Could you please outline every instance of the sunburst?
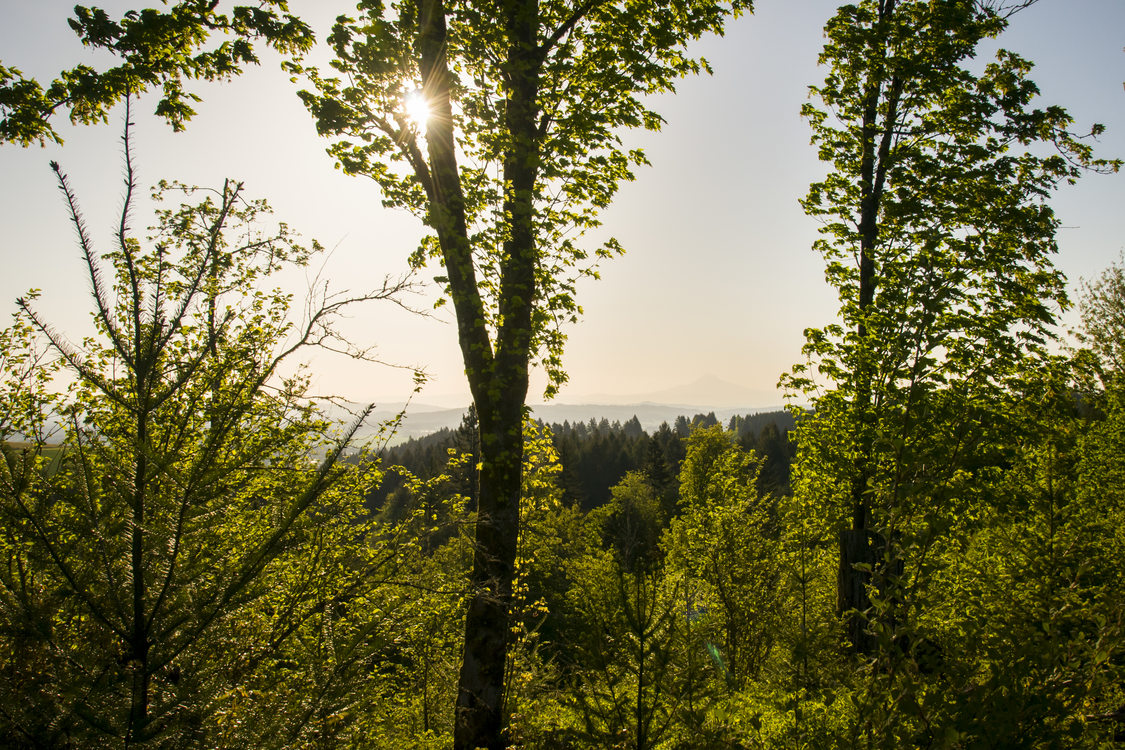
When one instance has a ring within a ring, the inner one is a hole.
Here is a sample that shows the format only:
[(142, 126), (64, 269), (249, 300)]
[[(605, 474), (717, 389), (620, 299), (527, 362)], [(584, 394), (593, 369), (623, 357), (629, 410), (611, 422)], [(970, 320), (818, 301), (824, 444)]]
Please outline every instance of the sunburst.
[(430, 103), (421, 90), (412, 90), (403, 97), (403, 111), (407, 120), (420, 135), (425, 135), (427, 124), (433, 113)]

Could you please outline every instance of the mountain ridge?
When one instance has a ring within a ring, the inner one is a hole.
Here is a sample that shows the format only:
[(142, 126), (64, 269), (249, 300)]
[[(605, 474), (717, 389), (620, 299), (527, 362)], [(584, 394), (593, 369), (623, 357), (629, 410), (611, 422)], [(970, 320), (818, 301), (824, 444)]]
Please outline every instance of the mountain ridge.
[[(727, 407), (713, 407), (695, 405), (659, 404), (650, 402), (630, 404), (541, 404), (531, 406), (533, 416), (549, 424), (568, 422), (573, 423), (605, 419), (611, 422), (625, 422), (635, 416), (645, 431), (650, 433), (666, 422), (671, 425), (680, 415), (690, 419), (696, 415), (713, 413), (720, 422), (725, 424), (733, 416), (783, 410), (782, 405)], [(396, 444), (412, 438), (419, 438), (444, 429), (454, 429), (459, 426), (468, 407), (416, 412), (408, 410), (390, 444)], [(373, 428), (360, 430), (360, 438), (372, 437), (376, 431), (374, 426), (397, 415), (397, 411), (376, 409), (369, 420)]]
[(615, 405), (648, 403), (693, 408), (744, 408), (748, 404), (769, 402), (779, 398), (775, 390), (754, 389), (725, 380), (710, 372), (693, 381), (658, 390), (638, 393), (609, 393), (561, 396), (558, 402), (579, 404), (600, 404)]
[[(719, 421), (725, 423), (733, 416), (780, 410), (784, 408), (776, 391), (750, 388), (726, 381), (714, 374), (706, 374), (693, 381), (660, 390), (638, 393), (564, 395), (548, 403), (528, 404), (534, 417), (548, 423), (587, 422), (591, 419), (624, 422), (636, 416), (645, 430), (651, 433), (664, 422), (672, 424), (680, 415), (690, 419), (696, 415), (714, 412)], [(468, 408), (468, 398), (463, 405), (448, 405), (453, 397), (433, 396), (433, 403), (428, 403), (423, 393), (414, 400), (402, 398), (386, 399), (376, 402), (395, 406), (377, 406), (368, 421), (371, 426), (361, 429), (360, 438), (367, 438), (376, 434), (378, 425), (393, 418), (405, 407), (406, 413), (390, 443), (395, 444), (458, 426)]]

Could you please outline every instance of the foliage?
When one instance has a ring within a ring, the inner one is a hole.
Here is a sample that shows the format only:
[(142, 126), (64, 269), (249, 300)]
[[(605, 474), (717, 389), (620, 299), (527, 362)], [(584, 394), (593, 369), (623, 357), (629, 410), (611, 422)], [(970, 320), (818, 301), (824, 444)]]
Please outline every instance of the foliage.
[[(598, 224), (597, 214), (644, 156), (621, 146), (621, 128), (657, 128), (661, 121), (641, 97), (672, 89), (677, 78), (707, 67), (684, 51), (687, 42), (722, 29), (726, 17), (751, 7), (748, 1), (677, 0), (669, 3), (543, 3), (512, 0), (490, 5), (434, 0), (389, 5), (375, 0), (359, 3), (357, 18), (340, 16), (329, 40), (346, 83), (290, 62), (290, 72), (307, 74), (317, 91), (302, 94), (322, 133), (336, 139), (331, 151), (348, 172), (372, 175), (383, 188), (385, 202), (415, 210), (435, 232), (421, 243), (415, 263), (440, 255), (448, 294), (455, 309), (465, 369), (480, 422), (481, 452), (474, 596), (468, 613), (457, 744), (465, 747), (502, 744), (501, 683), (508, 644), (506, 625), (517, 547), (523, 412), (530, 366), (537, 359), (547, 370), (549, 395), (563, 382), (561, 325), (576, 319), (575, 281), (594, 270), (578, 238)], [(234, 14), (232, 25), (209, 4), (184, 3), (168, 14), (131, 12), (119, 26), (100, 13), (88, 20), (87, 38), (124, 56), (127, 65), (94, 79), (104, 84), (120, 71), (125, 86), (93, 98), (95, 118), (101, 105), (159, 80), (167, 93), (160, 112), (178, 126), (189, 113), (180, 90), (180, 76), (230, 74), (253, 56), (244, 37), (262, 31), (270, 43), (300, 51), (307, 40), (307, 28), (291, 17), (279, 27), (269, 12)], [(43, 136), (44, 109), (55, 106), (36, 85), (5, 69), (5, 114), (17, 140)], [(432, 112), (423, 134), (406, 116), (404, 96), (418, 90)], [(238, 38), (212, 55), (191, 56), (214, 27), (233, 30)], [(173, 50), (163, 34), (144, 36), (154, 29), (183, 36)], [(620, 251), (613, 239), (594, 253), (595, 259)], [(62, 87), (49, 93), (57, 99), (68, 92)]]
[[(1011, 14), (991, 3), (891, 0), (844, 6), (828, 24), (822, 62), (830, 67), (824, 84), (812, 89), (824, 107), (805, 106), (822, 159), (832, 164), (832, 174), (812, 186), (803, 206), (824, 221), (824, 237), (815, 245), (827, 261), (826, 279), (839, 291), (841, 324), (807, 331), (809, 363), (795, 367), (789, 385), (813, 395), (826, 442), (806, 449), (823, 452), (827, 512), (839, 530), (842, 553), (839, 604), (842, 611), (868, 611), (867, 580), (873, 575), (883, 601), (881, 617), (893, 630), (904, 592), (922, 590), (925, 571), (917, 565), (932, 544), (973, 502), (986, 472), (1004, 461), (1001, 442), (1013, 428), (1003, 410), (1006, 389), (1027, 362), (1044, 358), (1056, 309), (1066, 305), (1063, 277), (1051, 264), (1057, 222), (1045, 200), (1060, 183), (1075, 180), (1086, 169), (1116, 170), (1120, 163), (1094, 159), (1091, 147), (1070, 132), (1071, 119), (1061, 107), (1035, 108), (1029, 62), (1005, 50), (977, 74), (968, 64), (981, 42), (999, 35)], [(857, 650), (869, 651), (877, 634), (852, 617), (849, 636)], [(816, 375), (826, 378), (832, 390), (817, 391)], [(1043, 142), (1054, 146), (1053, 154), (1033, 147)]]
[[(621, 147), (620, 128), (658, 128), (661, 120), (640, 97), (671, 89), (677, 77), (705, 69), (706, 63), (684, 53), (683, 44), (708, 32), (720, 32), (725, 14), (750, 6), (746, 3), (682, 2), (662, 4), (587, 3), (571, 9), (567, 3), (499, 4), (494, 9), (458, 2), (394, 6), (389, 13), (381, 1), (359, 3), (359, 17), (341, 17), (330, 36), (341, 78), (326, 77), (314, 69), (304, 69), (318, 91), (301, 93), (323, 134), (334, 138), (330, 151), (346, 172), (371, 176), (381, 184), (387, 204), (407, 208), (428, 221), (438, 236), (423, 243), (415, 262), (440, 254), (445, 261), (446, 281), (463, 326), (482, 326), (470, 334), (480, 351), (466, 352), (467, 361), (488, 367), (490, 345), (478, 337), (486, 328), (494, 333), (497, 356), (509, 335), (531, 335), (530, 351), (542, 353), (553, 391), (565, 378), (560, 359), (563, 337), (558, 325), (577, 316), (574, 275), (594, 275), (588, 254), (577, 241), (599, 223), (597, 216), (644, 155)], [(432, 113), (426, 124), (413, 123), (406, 115), (403, 97), (420, 91)], [(441, 56), (430, 60), (423, 49), (432, 35), (440, 35)], [(594, 253), (594, 261), (621, 251), (613, 240)], [(530, 326), (526, 333), (506, 332), (513, 325)]]
[[(241, 745), (283, 735), (291, 741), (324, 733), (324, 722), (337, 722), (347, 703), (337, 690), (361, 657), (339, 612), (368, 596), (368, 577), (395, 557), (358, 501), (380, 475), (374, 463), (345, 468), (337, 461), (352, 432), (335, 436), (304, 395), (302, 375), (282, 377), (278, 368), (303, 347), (333, 339), (332, 320), (349, 300), (323, 297), (300, 325), (288, 322), (288, 295), (259, 286), (284, 266), (305, 263), (310, 254), (283, 225), (269, 232), (260, 224), (269, 207), (243, 199), (241, 185), (229, 182), (203, 201), (160, 211), (149, 250), (133, 237), (128, 226), (133, 189), (126, 134), (127, 192), (114, 250), (99, 260), (65, 176), (55, 165), (91, 282), (96, 334), (76, 348), (42, 320), (25, 297), (14, 327), (4, 333), (6, 438), (12, 428), (34, 441), (20, 456), (5, 444), (0, 503), (3, 520), (0, 620), (5, 691), (2, 734), (6, 743), (107, 745), (215, 743)], [(68, 384), (65, 393), (45, 395), (52, 366), (40, 370), (32, 333), (42, 336)], [(42, 471), (47, 424), (58, 422), (63, 458), (50, 472)], [(239, 706), (250, 699), (253, 691), (259, 725), (248, 726)], [(174, 191), (192, 195), (193, 189), (163, 185), (156, 198)], [(389, 298), (397, 290), (392, 284), (369, 298)], [(289, 680), (277, 681), (277, 669), (288, 670)]]
[[(825, 223), (819, 248), (841, 302), (839, 323), (808, 331), (807, 359), (787, 380), (812, 399), (793, 445), (767, 415), (732, 419), (727, 432), (712, 412), (645, 435), (638, 419), (547, 427), (526, 418), (527, 370), (538, 357), (558, 387), (563, 326), (578, 315), (574, 287), (616, 243), (590, 252), (580, 239), (644, 155), (625, 149), (622, 129), (660, 125), (644, 97), (705, 66), (682, 47), (750, 3), (362, 2), (356, 18), (340, 17), (331, 38), (339, 79), (299, 66), (317, 90), (303, 95), (342, 167), (378, 180), (388, 203), (415, 211), (431, 228), (413, 262), (441, 259), (476, 406), (458, 430), (393, 450), (394, 482), (365, 454), (340, 462), (346, 443), (305, 399), (303, 374), (281, 377), (281, 365), (309, 344), (341, 348), (331, 321), (351, 300), (320, 293), (301, 322), (288, 321), (289, 297), (266, 289), (274, 272), (309, 258), (287, 229), (263, 230), (264, 204), (245, 201), (233, 182), (196, 203), (161, 211), (147, 246), (130, 233), (131, 176), (115, 249), (99, 259), (60, 171), (93, 290), (95, 336), (75, 347), (39, 317), (30, 294), (0, 342), (0, 743), (6, 746), (405, 747), (1108, 747), (1125, 733), (1125, 452), (1120, 265), (1086, 286), (1081, 351), (1050, 356), (1055, 313), (1066, 305), (1063, 278), (1051, 264), (1056, 221), (1046, 201), (1059, 184), (1118, 163), (1097, 160), (1060, 107), (1036, 108), (1029, 63), (1006, 51), (985, 65), (972, 58), (1029, 0), (867, 0), (841, 7), (826, 29), (826, 80), (805, 112), (831, 174), (811, 188), (804, 206)], [(81, 33), (123, 56), (124, 66), (102, 74), (79, 69), (45, 92), (0, 68), (4, 138), (52, 138), (49, 112), (70, 102), (78, 120), (97, 119), (124, 93), (163, 84), (166, 115), (179, 127), (190, 113), (181, 78), (225, 76), (251, 60), (250, 37), (299, 52), (307, 30), (278, 1), (222, 19), (213, 3), (184, 2), (112, 23), (99, 11), (77, 10)], [(408, 118), (402, 97), (418, 88), (434, 115), (426, 125)], [(211, 32), (228, 34), (229, 45), (202, 52)], [(365, 298), (393, 298), (391, 282)]]
[(659, 498), (645, 476), (636, 472), (629, 472), (611, 490), (611, 499), (609, 503), (588, 516), (591, 522), (598, 526), (602, 545), (613, 552), (616, 562), (625, 570), (631, 573), (644, 572), (660, 565), (663, 556), (659, 548), (660, 539), (668, 521)]
[[(0, 142), (30, 143), (63, 140), (49, 122), (56, 110), (68, 109), (71, 123), (107, 122), (109, 108), (129, 97), (159, 86), (162, 93), (155, 112), (179, 131), (195, 113), (191, 106), (200, 97), (184, 89), (184, 79), (227, 80), (240, 73), (245, 65), (259, 63), (253, 44), (257, 40), (283, 53), (299, 54), (310, 49), (313, 39), (310, 27), (288, 11), (287, 0), (265, 0), (254, 5), (235, 5), (226, 13), (218, 11), (218, 3), (205, 0), (182, 0), (163, 12), (157, 9), (131, 10), (119, 21), (113, 21), (103, 9), (78, 6), (68, 24), (86, 46), (111, 52), (122, 61), (119, 66), (100, 72), (85, 64), (64, 72), (45, 88), (33, 79), (25, 78), (19, 68), (0, 66)], [(212, 34), (223, 40), (207, 49)]]
[[(330, 152), (347, 172), (373, 177), (382, 187), (385, 203), (414, 211), (432, 230), (412, 259), (417, 266), (439, 257), (444, 267), (443, 283), (456, 313), (462, 355), (481, 430), (481, 471), (473, 597), (468, 614), (456, 746), (503, 745), (502, 684), (509, 642), (507, 627), (518, 541), (522, 422), (530, 368), (537, 360), (547, 372), (549, 397), (566, 378), (561, 363), (564, 324), (575, 320), (580, 311), (574, 297), (578, 277), (593, 274), (596, 261), (621, 250), (614, 239), (590, 255), (579, 243), (634, 166), (645, 162), (642, 153), (622, 148), (619, 130), (634, 127), (657, 128), (661, 119), (643, 103), (642, 95), (671, 90), (676, 79), (705, 67), (683, 50), (688, 41), (721, 29), (726, 16), (749, 7), (749, 2), (678, 1), (658, 4), (530, 2), (508, 1), (487, 5), (437, 0), (387, 5), (380, 0), (363, 1), (356, 17), (339, 16), (330, 38), (338, 78), (292, 64), (291, 71), (305, 74), (317, 90), (301, 93), (322, 134), (334, 139)], [(423, 125), (407, 118), (406, 98), (419, 95), (431, 114)]]
[(586, 558), (576, 572), (573, 606), (582, 618), (582, 627), (571, 636), (579, 639), (574, 647), (585, 669), (575, 672), (568, 698), (583, 723), (574, 731), (590, 747), (655, 748), (674, 727), (677, 710), (705, 667), (701, 651), (692, 658), (685, 658), (688, 633), (682, 590), (676, 577), (661, 575), (660, 571), (628, 573), (610, 551)]
[[(1079, 498), (1075, 447), (1083, 426), (1074, 412), (1069, 376), (1048, 355), (1057, 310), (1065, 308), (1064, 279), (1051, 263), (1057, 222), (1046, 202), (1055, 188), (1089, 170), (1114, 171), (1120, 163), (1096, 159), (1061, 107), (1036, 108), (1030, 63), (1005, 50), (985, 66), (972, 61), (978, 45), (1001, 34), (1016, 8), (984, 1), (882, 0), (843, 6), (828, 24), (822, 61), (830, 70), (804, 111), (831, 175), (812, 186), (803, 206), (825, 223), (817, 247), (827, 262), (826, 276), (840, 296), (840, 323), (807, 331), (806, 360), (784, 381), (812, 397), (815, 412), (800, 423), (795, 484), (799, 543), (794, 549), (814, 564), (800, 567), (823, 580), (830, 574), (817, 548), (838, 545), (837, 606), (854, 660), (849, 674), (832, 666), (832, 638), (794, 660), (798, 703), (818, 704), (824, 678), (837, 683), (848, 704), (833, 743), (851, 747), (1056, 745), (1103, 735), (1086, 729), (1082, 706), (1107, 700), (1106, 644), (1116, 639), (1114, 615), (1095, 606), (1100, 587), (1076, 571), (1113, 563), (1079, 539), (1102, 545), (1114, 535)], [(803, 647), (816, 630), (802, 626)]]
[(529, 419), (524, 426), (524, 458), (519, 546), (510, 623), (513, 639), (505, 685), (505, 710), (513, 717), (509, 735), (514, 746), (536, 747), (544, 734), (553, 731), (556, 716), (560, 653), (557, 645), (574, 620), (565, 598), (572, 584), (573, 565), (588, 551), (581, 516), (575, 508), (563, 505), (558, 479), (562, 469), (549, 429)]
[(1103, 373), (1125, 373), (1125, 256), (1117, 263), (1113, 264), (1092, 281), (1084, 285), (1084, 293), (1081, 302), (1082, 326), (1080, 338), (1098, 357)]
[[(660, 497), (666, 518), (675, 516), (678, 493), (678, 475), (684, 452), (684, 443), (665, 422), (649, 435), (635, 417), (623, 423), (606, 419), (549, 425), (552, 442), (558, 454), (561, 470), (558, 480), (565, 504), (577, 504), (586, 510), (597, 509), (609, 501), (612, 488), (630, 471), (641, 471)], [(794, 446), (789, 438), (793, 423), (792, 416), (786, 412), (776, 411), (733, 417), (730, 422), (738, 428), (740, 444), (755, 451), (763, 459), (758, 484), (760, 492), (780, 496), (788, 494), (790, 467)], [(402, 466), (418, 477), (436, 476), (444, 471), (450, 447), (477, 455), (475, 420), (468, 413), (463, 424), (455, 430), (444, 429), (385, 449), (383, 455), (389, 467)], [(390, 471), (371, 499), (378, 508), (398, 485), (397, 475)], [(474, 465), (456, 473), (454, 479), (459, 491), (471, 497), (475, 495), (471, 487), (475, 479)]]
[(759, 463), (755, 455), (744, 451), (721, 426), (696, 429), (688, 439), (687, 454), (681, 473), (681, 493), (682, 515), (673, 522), (666, 541), (670, 563), (685, 574), (689, 596), (721, 654), (721, 669), (730, 689), (738, 689), (759, 676), (778, 635), (786, 579), (776, 509), (768, 498), (759, 497), (756, 488)]

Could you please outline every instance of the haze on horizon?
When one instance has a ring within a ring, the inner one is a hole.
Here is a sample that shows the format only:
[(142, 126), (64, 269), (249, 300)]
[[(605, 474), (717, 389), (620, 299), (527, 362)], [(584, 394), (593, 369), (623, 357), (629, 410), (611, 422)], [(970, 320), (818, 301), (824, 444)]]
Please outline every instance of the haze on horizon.
[[(820, 0), (799, 3), (759, 0), (756, 13), (732, 23), (726, 37), (700, 43), (715, 73), (686, 80), (657, 106), (668, 122), (662, 133), (626, 133), (625, 143), (644, 148), (654, 166), (640, 170), (603, 215), (604, 235), (589, 237), (591, 247), (607, 236), (618, 237), (628, 254), (601, 267), (603, 280), (581, 284), (577, 299), (586, 312), (571, 334), (564, 363), (571, 380), (558, 399), (565, 403), (626, 401), (692, 384), (708, 375), (757, 395), (763, 408), (784, 401), (774, 388), (780, 374), (801, 358), (802, 330), (833, 318), (836, 302), (812, 247), (818, 225), (802, 213), (798, 200), (823, 171), (798, 112), (809, 87), (824, 76), (816, 63), (823, 25), (840, 3)], [(134, 109), (137, 159), (142, 186), (167, 178), (208, 187), (228, 176), (246, 181), (248, 195), (269, 199), (278, 219), (331, 249), (320, 278), (357, 291), (403, 269), (423, 230), (411, 216), (382, 208), (375, 183), (338, 173), (274, 56), (263, 55), (263, 65), (230, 83), (194, 85), (203, 100), (185, 133), (176, 134), (150, 114), (154, 99), (145, 97)], [(0, 297), (13, 311), (15, 298), (32, 286), (43, 289), (40, 310), (75, 340), (89, 331), (87, 287), (70, 227), (47, 163), (57, 158), (77, 189), (95, 241), (107, 248), (121, 199), (120, 110), (105, 126), (63, 130), (65, 147), (0, 149), (0, 219), (5, 272), (0, 279)], [(1108, 126), (1098, 149), (1104, 157), (1125, 157), (1125, 39), (1125, 4), (1117, 0), (1043, 0), (1018, 16), (1000, 44), (1032, 59), (1044, 102), (1068, 107), (1080, 130), (1097, 121)], [(354, 312), (347, 332), (360, 346), (376, 345), (383, 361), (425, 367), (431, 378), (418, 403), (467, 404), (468, 399), (451, 311), (443, 307), (425, 319), (382, 304)], [(1061, 221), (1057, 263), (1071, 278), (1072, 289), (1117, 259), (1125, 243), (1125, 176), (1089, 176), (1052, 200)], [(88, 57), (66, 25), (69, 4), (1, 1), (0, 59), (43, 80)], [(316, 389), (356, 400), (401, 401), (410, 390), (410, 371), (320, 357), (312, 361)], [(322, 36), (336, 11), (319, 4), (309, 17)], [(438, 293), (432, 284), (413, 304), (429, 310)], [(116, 0), (100, 4), (117, 15), (130, 3)], [(541, 378), (529, 395), (529, 404), (541, 401)], [(303, 290), (312, 279), (291, 279), (294, 290)], [(142, 205), (133, 225), (148, 226)]]

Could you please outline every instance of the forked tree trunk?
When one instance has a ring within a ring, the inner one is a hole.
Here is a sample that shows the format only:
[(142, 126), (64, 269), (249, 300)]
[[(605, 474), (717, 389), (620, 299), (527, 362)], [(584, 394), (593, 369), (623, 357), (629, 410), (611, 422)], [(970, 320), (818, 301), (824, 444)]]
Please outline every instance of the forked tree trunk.
[[(481, 299), (477, 290), (451, 131), (446, 124), (427, 136), (432, 161), (439, 234), (458, 322), (465, 369), (479, 418), (481, 463), (478, 491), (476, 542), (455, 717), (454, 746), (457, 750), (507, 748), (504, 683), (510, 640), (510, 613), (519, 527), (524, 415), (532, 341), (532, 311), (536, 295), (537, 252), (534, 219), (539, 160), (538, 108), (539, 76), (542, 60), (537, 46), (538, 10), (537, 0), (504, 0), (502, 18), (508, 40), (504, 124), (513, 141), (505, 153), (503, 210), (508, 230), (501, 263), (495, 344), (489, 342)], [(430, 89), (439, 89), (438, 120), (449, 115), (449, 72), (444, 59), (444, 8), (439, 0), (423, 0), (423, 66)]]

